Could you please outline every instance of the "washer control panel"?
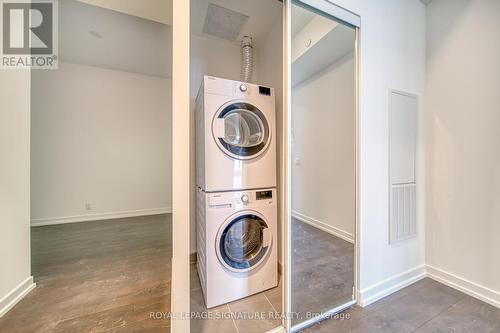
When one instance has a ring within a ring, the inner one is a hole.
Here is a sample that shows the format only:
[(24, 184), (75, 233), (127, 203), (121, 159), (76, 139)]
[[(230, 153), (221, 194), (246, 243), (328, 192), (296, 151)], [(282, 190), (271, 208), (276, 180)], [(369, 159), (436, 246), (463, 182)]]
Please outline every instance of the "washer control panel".
[(241, 199), (240, 197), (242, 203), (244, 204), (248, 204), (250, 200), (248, 195), (246, 194), (241, 195)]
[(263, 191), (256, 191), (256, 200), (265, 200), (272, 199), (273, 197), (273, 191), (271, 190), (267, 190)]
[(266, 206), (275, 204), (276, 189), (265, 189), (261, 190), (235, 191), (208, 193), (208, 207), (212, 209), (233, 209), (239, 207), (249, 208)]

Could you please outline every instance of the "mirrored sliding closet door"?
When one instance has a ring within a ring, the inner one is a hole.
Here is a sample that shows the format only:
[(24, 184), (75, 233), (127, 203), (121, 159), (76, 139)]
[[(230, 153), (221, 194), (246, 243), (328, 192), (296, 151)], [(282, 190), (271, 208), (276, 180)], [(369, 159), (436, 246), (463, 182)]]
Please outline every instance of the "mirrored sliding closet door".
[(314, 1), (291, 1), (291, 127), (290, 131), (291, 173), (290, 193), (291, 197), (290, 242), (290, 303), (292, 331), (307, 326), (327, 314), (332, 314), (354, 303), (356, 200), (356, 28), (324, 11), (332, 4), (325, 1), (315, 1), (322, 4), (322, 8), (313, 8)]

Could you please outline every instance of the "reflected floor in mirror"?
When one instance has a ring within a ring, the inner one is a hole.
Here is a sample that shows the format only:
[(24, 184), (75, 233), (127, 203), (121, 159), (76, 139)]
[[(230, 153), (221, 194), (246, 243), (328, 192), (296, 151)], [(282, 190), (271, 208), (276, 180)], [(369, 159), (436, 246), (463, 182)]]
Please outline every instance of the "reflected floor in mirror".
[(307, 320), (307, 313), (317, 313), (325, 311), (352, 300), (352, 292), (354, 277), (354, 244), (293, 218), (292, 219), (292, 272), (291, 276), (292, 292), (292, 312), (294, 313), (293, 324)]

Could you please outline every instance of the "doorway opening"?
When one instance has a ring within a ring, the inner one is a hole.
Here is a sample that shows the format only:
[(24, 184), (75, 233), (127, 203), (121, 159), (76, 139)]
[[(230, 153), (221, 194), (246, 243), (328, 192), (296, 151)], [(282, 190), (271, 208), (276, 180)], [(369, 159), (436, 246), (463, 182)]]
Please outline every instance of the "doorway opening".
[(97, 5), (95, 1), (58, 1), (59, 37), (59, 68), (55, 70), (31, 70), (31, 227), (32, 271), (37, 287), (2, 318), (2, 328), (10, 332), (57, 332), (159, 329), (169, 329), (169, 319), (151, 320), (150, 312), (168, 312), (170, 308), (170, 292), (172, 244), (171, 219), (172, 196), (171, 189), (171, 74), (172, 31), (170, 1), (149, 2), (138, 11), (136, 7), (118, 3), (114, 6)]

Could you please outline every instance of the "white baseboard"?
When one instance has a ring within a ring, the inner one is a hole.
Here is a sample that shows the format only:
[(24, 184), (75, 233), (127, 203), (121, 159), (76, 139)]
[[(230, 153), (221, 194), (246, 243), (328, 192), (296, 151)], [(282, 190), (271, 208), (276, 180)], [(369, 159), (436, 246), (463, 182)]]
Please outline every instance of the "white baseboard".
[(491, 289), (466, 279), (460, 277), (456, 275), (437, 268), (430, 265), (426, 265), (427, 276), (432, 279), (449, 286), (462, 292), (478, 299), (494, 306), (500, 309), (500, 292)]
[(291, 215), (298, 220), (305, 223), (324, 231), (342, 239), (354, 244), (355, 243), (355, 239), (354, 235), (347, 232), (338, 228), (336, 228), (330, 225), (295, 211), (292, 211)]
[(31, 276), (28, 278), (15, 288), (8, 294), (0, 300), (0, 319), (4, 315), (11, 309), (25, 296), (32, 290), (34, 289), (36, 285), (33, 281), (33, 277)]
[(133, 217), (153, 215), (158, 215), (163, 214), (172, 213), (172, 208), (156, 208), (154, 209), (149, 209), (115, 212), (100, 213), (80, 215), (76, 216), (56, 217), (49, 218), (31, 219), (31, 227), (41, 226), (62, 224), (71, 223), (92, 221), (113, 219)]
[(359, 291), (359, 297), (358, 302), (360, 306), (364, 307), (369, 305), (420, 280), (426, 277), (425, 265), (421, 265), (397, 275), (391, 277), (364, 289)]

